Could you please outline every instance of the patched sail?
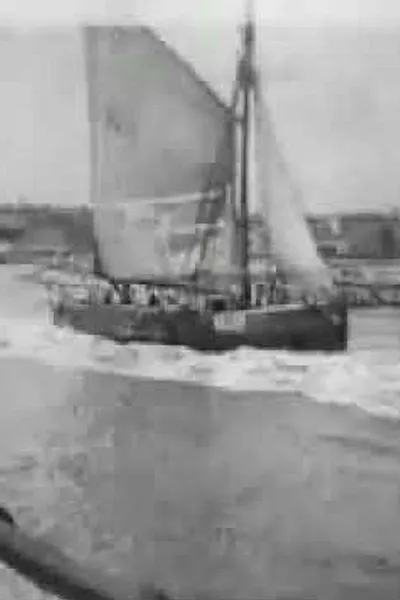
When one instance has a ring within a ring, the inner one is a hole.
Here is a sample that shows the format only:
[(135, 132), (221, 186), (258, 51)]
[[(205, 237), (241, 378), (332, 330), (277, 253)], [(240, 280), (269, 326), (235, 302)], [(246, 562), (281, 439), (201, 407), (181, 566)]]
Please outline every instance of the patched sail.
[(224, 205), (225, 186), (231, 182), (231, 114), (204, 82), (200, 80), (189, 66), (148, 28), (139, 26), (119, 27), (99, 27), (85, 28), (92, 164), (92, 195), (97, 251), (102, 274), (117, 280), (173, 280), (191, 276), (194, 262), (188, 258), (199, 243), (199, 223), (217, 222)]
[(285, 274), (290, 282), (299, 286), (307, 292), (316, 293), (323, 289), (330, 289), (332, 285), (332, 276), (318, 254), (315, 242), (309, 229), (305, 218), (300, 209), (300, 199), (294, 187), (281, 155), (267, 111), (264, 103), (260, 101), (257, 105), (257, 129), (256, 150), (258, 169), (258, 192), (260, 196), (259, 206), (267, 229), (270, 242), (270, 250), (278, 266)]
[(236, 218), (233, 189), (227, 186), (224, 202), (224, 208), (218, 220), (213, 228), (208, 233), (203, 253), (198, 261), (198, 266), (196, 271), (197, 281), (200, 286), (223, 292), (236, 289), (240, 281), (240, 274), (237, 237)]

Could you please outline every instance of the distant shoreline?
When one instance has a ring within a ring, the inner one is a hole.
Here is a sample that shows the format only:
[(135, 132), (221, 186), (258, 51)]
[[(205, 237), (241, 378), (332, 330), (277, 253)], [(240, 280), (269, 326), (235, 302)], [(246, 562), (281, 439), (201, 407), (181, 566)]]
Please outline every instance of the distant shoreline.
[[(18, 204), (0, 204), (0, 255), (4, 263), (4, 250), (1, 245), (12, 244), (12, 252), (22, 253), (33, 258), (36, 254), (56, 252), (65, 250), (78, 255), (91, 253), (94, 245), (93, 216), (92, 208), (89, 204), (66, 207), (62, 206), (22, 202)], [(400, 215), (393, 210), (373, 213), (364, 211), (325, 215), (321, 214), (308, 216), (308, 222), (321, 256), (330, 264), (337, 262), (343, 265), (358, 262), (369, 264), (390, 260), (400, 260)]]

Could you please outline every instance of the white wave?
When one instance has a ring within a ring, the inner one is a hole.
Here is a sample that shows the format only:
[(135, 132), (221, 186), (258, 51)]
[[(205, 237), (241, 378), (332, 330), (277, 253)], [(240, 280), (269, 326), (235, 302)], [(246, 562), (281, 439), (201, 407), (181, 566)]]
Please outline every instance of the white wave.
[(296, 394), (301, 398), (321, 403), (358, 407), (373, 414), (400, 418), (400, 338), (399, 315), (374, 312), (369, 316), (365, 311), (353, 319), (349, 353), (334, 355), (266, 351), (244, 348), (222, 355), (205, 355), (186, 348), (139, 344), (122, 346), (65, 329), (58, 329), (52, 326), (48, 317), (46, 296), (42, 288), (28, 280), (23, 269), (4, 267), (0, 271), (0, 281), (5, 292), (0, 297), (0, 357), (17, 357), (38, 360), (54, 367), (72, 370), (90, 370), (118, 374), (122, 376), (186, 382), (219, 388), (233, 392), (280, 392)]
[(222, 355), (212, 355), (202, 354), (186, 348), (139, 344), (120, 346), (111, 342), (76, 333), (68, 329), (58, 329), (52, 326), (43, 315), (24, 318), (0, 318), (0, 357), (17, 357), (34, 359), (58, 368), (91, 370), (119, 374), (124, 376), (195, 383), (199, 385), (211, 386), (234, 392), (289, 392), (317, 402), (347, 406), (355, 406), (373, 414), (400, 419), (400, 371), (398, 367), (400, 356), (399, 350), (353, 350), (348, 353), (339, 355), (316, 354), (301, 354), (288, 352), (266, 351), (244, 348)]

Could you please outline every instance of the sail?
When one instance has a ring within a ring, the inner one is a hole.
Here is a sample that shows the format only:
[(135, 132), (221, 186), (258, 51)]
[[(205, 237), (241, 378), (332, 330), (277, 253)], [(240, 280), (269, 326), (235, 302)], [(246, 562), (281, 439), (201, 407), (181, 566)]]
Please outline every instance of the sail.
[(136, 26), (123, 27), (93, 26), (85, 28), (92, 166), (92, 200), (94, 207), (94, 225), (99, 262), (104, 275), (117, 280), (169, 280), (189, 276), (194, 262), (188, 259), (199, 239), (198, 220), (210, 222), (219, 218), (226, 186), (231, 180), (231, 115), (229, 110), (183, 60), (148, 28)]
[(280, 270), (284, 272), (290, 282), (311, 293), (317, 293), (321, 290), (332, 288), (332, 276), (318, 254), (316, 245), (304, 216), (301, 212), (299, 204), (300, 199), (297, 195), (286, 166), (280, 154), (276, 138), (264, 102), (257, 102), (257, 133), (256, 147), (258, 170), (258, 191), (260, 195), (260, 208), (267, 229), (270, 242), (270, 250)]
[(208, 234), (203, 252), (200, 256), (197, 272), (197, 280), (200, 286), (222, 292), (232, 290), (237, 287), (240, 281), (240, 274), (238, 250), (238, 244), (234, 196), (233, 189), (229, 186), (226, 190), (224, 201), (224, 206), (216, 225)]

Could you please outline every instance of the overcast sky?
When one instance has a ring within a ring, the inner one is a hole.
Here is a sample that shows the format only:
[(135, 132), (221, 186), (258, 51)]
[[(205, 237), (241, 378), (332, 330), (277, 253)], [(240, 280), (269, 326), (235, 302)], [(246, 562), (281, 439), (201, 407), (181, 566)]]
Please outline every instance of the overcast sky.
[[(117, 18), (131, 16), (153, 20), (162, 21), (179, 18), (204, 20), (237, 21), (243, 10), (244, 0), (214, 0), (210, 2), (205, 0), (39, 0), (0, 0), (0, 14), (3, 19), (32, 22), (78, 20), (85, 18)], [(260, 19), (279, 21), (281, 23), (306, 23), (328, 21), (375, 23), (377, 20), (391, 22), (395, 19), (400, 19), (400, 3), (396, 0), (253, 0)]]
[[(310, 211), (327, 211), (400, 207), (400, 1), (389, 0), (257, 0), (257, 14), (260, 21), (259, 54), (271, 112), (277, 136), (292, 173), (304, 195), (304, 202)], [(167, 40), (179, 49), (223, 96), (229, 89), (234, 65), (237, 29), (243, 9), (243, 0), (86, 0), (0, 0), (0, 20), (14, 27), (0, 34), (0, 202), (22, 194), (34, 200), (61, 202), (82, 202), (88, 199), (88, 140), (82, 45), (79, 31), (70, 25), (90, 20), (139, 20), (156, 25)], [(30, 27), (49, 24), (70, 26), (52, 31)]]

